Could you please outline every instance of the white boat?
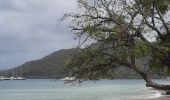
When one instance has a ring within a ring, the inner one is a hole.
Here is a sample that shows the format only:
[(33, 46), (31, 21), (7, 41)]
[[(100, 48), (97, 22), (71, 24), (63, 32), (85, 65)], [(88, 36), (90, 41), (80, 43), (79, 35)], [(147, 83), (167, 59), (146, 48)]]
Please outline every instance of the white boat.
[(17, 77), (17, 80), (26, 80), (26, 78), (21, 77)]
[(14, 77), (12, 76), (9, 78), (2, 76), (0, 76), (0, 81), (5, 80), (26, 80), (26, 78), (18, 77)]
[(0, 76), (0, 80), (9, 80), (11, 79), (3, 76)]
[(77, 79), (74, 77), (66, 77), (60, 80), (67, 81), (75, 81)]
[(11, 80), (26, 80), (26, 78), (18, 77), (10, 77)]
[(10, 80), (10, 78), (8, 78), (4, 77), (3, 80)]
[(17, 78), (16, 78), (12, 76), (11, 78), (10, 76), (10, 80), (17, 80)]

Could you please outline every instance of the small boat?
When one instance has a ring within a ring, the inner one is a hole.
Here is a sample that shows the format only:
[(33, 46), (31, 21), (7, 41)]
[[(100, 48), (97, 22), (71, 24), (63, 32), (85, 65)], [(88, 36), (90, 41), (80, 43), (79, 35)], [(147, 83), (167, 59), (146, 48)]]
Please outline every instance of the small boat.
[(18, 77), (10, 77), (11, 80), (26, 80), (26, 78)]
[(26, 80), (26, 78), (21, 77), (17, 77), (17, 80)]
[(10, 80), (10, 78), (3, 78), (3, 80)]
[(12, 76), (9, 78), (2, 76), (0, 76), (0, 81), (5, 80), (26, 80), (26, 78), (18, 77), (14, 77)]
[(10, 80), (10, 78), (7, 78), (3, 76), (0, 76), (0, 80)]
[(60, 80), (67, 81), (75, 81), (77, 79), (74, 77), (66, 77), (63, 79)]
[(11, 78), (10, 76), (10, 80), (17, 80), (17, 78), (16, 78), (12, 76)]

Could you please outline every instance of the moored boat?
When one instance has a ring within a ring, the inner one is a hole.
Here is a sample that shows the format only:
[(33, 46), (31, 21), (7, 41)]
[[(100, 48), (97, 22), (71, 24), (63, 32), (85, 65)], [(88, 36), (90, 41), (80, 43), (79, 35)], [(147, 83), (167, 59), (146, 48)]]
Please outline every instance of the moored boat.
[(11, 79), (3, 76), (0, 76), (0, 80), (9, 80)]
[(11, 76), (10, 78), (2, 76), (0, 76), (0, 81), (5, 80), (26, 80), (26, 78), (20, 77), (15, 77)]
[(17, 80), (26, 80), (26, 78), (21, 77), (17, 77)]
[(67, 81), (73, 81), (77, 79), (74, 77), (66, 77), (60, 80)]

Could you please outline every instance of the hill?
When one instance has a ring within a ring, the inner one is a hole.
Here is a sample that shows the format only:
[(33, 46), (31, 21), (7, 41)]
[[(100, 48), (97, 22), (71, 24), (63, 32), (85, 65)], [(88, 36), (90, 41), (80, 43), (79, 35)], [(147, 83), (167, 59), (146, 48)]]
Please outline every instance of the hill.
[[(73, 57), (76, 53), (80, 51), (80, 49), (74, 48), (70, 49), (65, 49), (57, 51), (51, 54), (44, 57), (44, 58), (28, 62), (27, 62), (24, 64), (14, 68), (8, 70), (0, 71), (0, 76), (8, 76), (6, 77), (15, 76), (22, 76), (28, 78), (44, 78), (42, 79), (49, 78), (63, 78), (62, 73), (64, 69), (66, 66), (66, 62)], [(120, 68), (116, 70), (112, 77), (110, 78), (122, 78), (126, 79), (131, 78), (140, 78), (135, 72), (131, 71), (129, 69), (121, 68)], [(136, 64), (142, 69), (149, 59), (149, 57), (148, 57), (137, 60)], [(151, 75), (154, 78), (161, 78), (163, 77), (161, 73), (158, 73), (152, 72)]]
[(41, 59), (33, 61), (27, 62), (24, 64), (14, 68), (8, 70), (2, 71), (1, 70), (0, 75), (11, 77), (9, 76), (23, 76), (29, 78), (58, 78), (62, 77), (61, 73), (66, 66), (67, 59), (68, 61), (78, 50), (77, 48), (73, 48), (71, 49), (65, 49), (57, 51), (49, 55), (48, 55)]

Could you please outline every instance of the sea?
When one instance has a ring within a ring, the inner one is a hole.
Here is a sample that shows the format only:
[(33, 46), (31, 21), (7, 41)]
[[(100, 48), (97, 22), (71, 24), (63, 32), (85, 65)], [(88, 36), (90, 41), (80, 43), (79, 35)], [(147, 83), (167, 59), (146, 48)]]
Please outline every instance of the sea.
[[(64, 84), (64, 81), (60, 80), (46, 79), (28, 79), (26, 80), (16, 80), (0, 81), (0, 100), (149, 100), (160, 97), (161, 96), (161, 92), (146, 87), (144, 81), (139, 79), (140, 80), (136, 80), (130, 79), (132, 80), (124, 79), (109, 80), (91, 81), (85, 81), (80, 84), (76, 83)], [(165, 80), (154, 80), (161, 83), (169, 83)]]

